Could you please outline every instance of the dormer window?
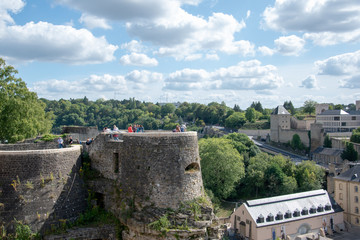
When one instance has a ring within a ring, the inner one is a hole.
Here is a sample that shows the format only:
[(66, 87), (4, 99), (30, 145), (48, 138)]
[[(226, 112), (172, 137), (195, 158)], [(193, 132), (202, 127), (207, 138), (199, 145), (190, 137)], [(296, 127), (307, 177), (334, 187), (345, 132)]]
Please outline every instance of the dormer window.
[(308, 211), (309, 212), (307, 208), (305, 207), (304, 207), (301, 213), (301, 215), (308, 215)]
[(300, 215), (300, 211), (297, 209), (296, 208), (293, 214), (294, 217), (299, 217)]
[(322, 204), (320, 204), (317, 209), (317, 212), (323, 212), (324, 210), (324, 206), (323, 208)]
[(283, 220), (283, 214), (279, 211), (276, 216), (276, 220)]
[(264, 223), (264, 216), (261, 214), (260, 214), (257, 219), (257, 223)]
[(312, 214), (316, 213), (316, 207), (313, 205), (310, 209), (310, 214)]
[(325, 206), (325, 210), (328, 211), (332, 209), (332, 207), (330, 203), (327, 203)]
[(266, 221), (269, 222), (274, 221), (274, 217), (272, 213), (270, 213), (267, 217)]
[(284, 216), (285, 219), (291, 218), (292, 216), (292, 214), (290, 210), (287, 210)]

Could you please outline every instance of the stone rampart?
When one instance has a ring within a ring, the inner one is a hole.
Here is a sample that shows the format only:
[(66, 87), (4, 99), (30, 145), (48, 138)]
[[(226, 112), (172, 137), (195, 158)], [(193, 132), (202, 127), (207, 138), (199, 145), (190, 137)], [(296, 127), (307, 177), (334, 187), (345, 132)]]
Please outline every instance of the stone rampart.
[[(86, 207), (86, 192), (78, 172), (81, 162), (81, 146), (74, 146), (70, 148), (15, 151), (0, 151), (0, 201), (1, 205), (0, 212), (0, 225), (4, 224), (8, 231), (12, 232), (14, 219), (20, 220), (27, 224), (35, 231), (42, 231), (54, 224), (59, 224), (60, 219), (70, 220), (76, 218)], [(10, 149), (14, 146), (7, 145)]]
[(100, 172), (106, 179), (119, 180), (122, 186), (121, 190), (141, 202), (147, 201), (160, 208), (177, 208), (181, 202), (191, 200), (202, 195), (202, 181), (198, 148), (197, 136), (196, 132), (185, 132), (181, 133), (165, 132), (147, 132), (143, 133), (122, 133), (121, 141), (117, 141), (110, 139), (108, 134), (101, 133), (90, 146), (89, 151), (92, 167)]
[(74, 140), (78, 139), (80, 141), (86, 141), (89, 137), (89, 139), (94, 138), (99, 134), (99, 131), (97, 127), (95, 126), (90, 127), (78, 126), (64, 126), (62, 129), (62, 133), (69, 134), (73, 139)]
[(0, 151), (17, 151), (34, 150), (53, 149), (57, 148), (58, 146), (58, 144), (54, 141), (38, 141), (40, 142), (30, 143), (12, 144), (0, 144)]

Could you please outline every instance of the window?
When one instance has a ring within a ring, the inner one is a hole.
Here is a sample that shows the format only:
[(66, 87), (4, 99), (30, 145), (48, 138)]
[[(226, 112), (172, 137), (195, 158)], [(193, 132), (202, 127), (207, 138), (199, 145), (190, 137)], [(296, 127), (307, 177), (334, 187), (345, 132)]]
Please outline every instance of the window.
[(342, 126), (346, 126), (346, 122), (342, 122), (341, 125)]
[(359, 208), (357, 207), (355, 207), (355, 213), (359, 213)]
[(359, 218), (356, 218), (356, 224), (359, 224)]
[(356, 120), (356, 116), (352, 116), (351, 119), (352, 120)]
[(358, 186), (354, 186), (354, 191), (357, 192), (358, 192)]
[(340, 121), (340, 117), (334, 117), (334, 121)]
[(355, 196), (355, 202), (358, 203), (359, 201), (358, 196)]
[(339, 190), (342, 190), (343, 188), (342, 183), (340, 183), (339, 186)]
[(339, 199), (342, 200), (343, 200), (343, 194), (341, 192), (339, 195)]

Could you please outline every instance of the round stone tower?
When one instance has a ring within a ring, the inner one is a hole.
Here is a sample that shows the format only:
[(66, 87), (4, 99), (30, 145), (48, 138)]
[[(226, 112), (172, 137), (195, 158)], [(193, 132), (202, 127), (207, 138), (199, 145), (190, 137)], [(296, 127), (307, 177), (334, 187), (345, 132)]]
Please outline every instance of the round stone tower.
[(177, 208), (181, 202), (191, 200), (202, 195), (203, 186), (200, 167), (200, 159), (198, 149), (197, 132), (182, 132), (178, 133), (168, 132), (146, 132), (144, 133), (124, 133), (120, 135), (121, 140), (113, 140), (109, 134), (100, 134), (90, 146), (89, 151), (93, 168), (99, 171), (105, 178), (116, 180), (120, 185), (119, 189), (123, 195), (130, 196), (137, 202), (149, 202), (154, 206), (160, 208)]

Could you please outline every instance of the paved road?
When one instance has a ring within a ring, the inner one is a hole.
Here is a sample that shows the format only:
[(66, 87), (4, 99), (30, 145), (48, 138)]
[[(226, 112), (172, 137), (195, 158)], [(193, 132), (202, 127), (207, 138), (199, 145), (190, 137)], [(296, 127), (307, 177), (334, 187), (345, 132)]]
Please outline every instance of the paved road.
[(255, 140), (250, 137), (257, 146), (261, 149), (261, 148), (270, 150), (271, 151), (278, 154), (281, 154), (288, 157), (292, 159), (293, 162), (300, 162), (305, 160), (309, 160), (309, 158), (302, 156), (291, 153), (275, 147), (269, 145), (264, 143), (264, 142), (259, 141)]

